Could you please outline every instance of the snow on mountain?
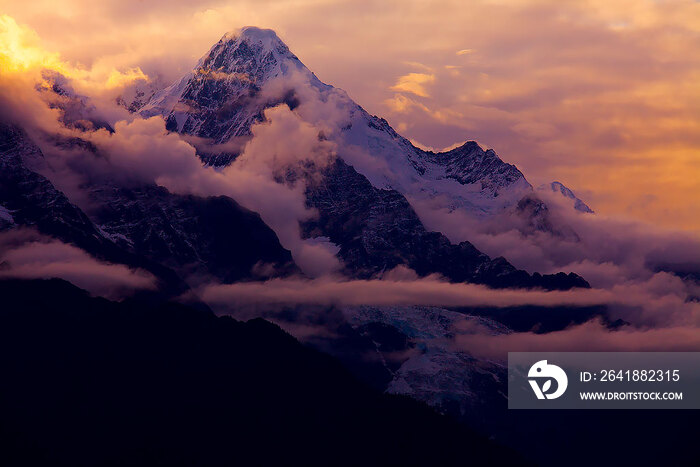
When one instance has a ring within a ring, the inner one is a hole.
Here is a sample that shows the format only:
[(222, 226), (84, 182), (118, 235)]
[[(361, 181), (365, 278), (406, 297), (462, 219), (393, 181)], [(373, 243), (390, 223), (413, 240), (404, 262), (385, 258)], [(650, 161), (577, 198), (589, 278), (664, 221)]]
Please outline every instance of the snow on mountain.
[[(192, 71), (170, 86), (156, 93), (140, 111), (141, 116), (164, 115), (169, 130), (209, 139), (214, 144), (226, 143), (233, 138), (249, 136), (252, 124), (263, 120), (262, 110), (280, 102), (270, 102), (261, 96), (261, 87), (276, 78), (287, 77), (299, 72), (308, 75), (311, 84), (321, 88), (325, 87), (289, 50), (273, 31), (249, 27), (241, 29), (240, 34), (227, 33), (200, 60)], [(226, 165), (236, 154), (214, 161), (214, 165)]]
[[(513, 206), (526, 195), (532, 192), (532, 187), (516, 167), (501, 160), (492, 149), (484, 151), (476, 142), (468, 142), (453, 150), (440, 153), (421, 150), (399, 134), (383, 119), (371, 115), (350, 99), (344, 91), (324, 84), (307, 68), (271, 30), (247, 27), (236, 33), (228, 33), (204, 55), (192, 72), (154, 96), (141, 110), (141, 116), (164, 115), (169, 130), (208, 139), (212, 144), (222, 144), (236, 138), (249, 136), (252, 124), (263, 120), (263, 109), (285, 102), (305, 119), (324, 129), (324, 136), (338, 143), (340, 157), (368, 179), (376, 188), (396, 190), (411, 200), (430, 199), (438, 202), (438, 207), (461, 209), (477, 217), (494, 214)], [(203, 150), (203, 160), (214, 165), (225, 165), (238, 155), (235, 150), (212, 155)]]
[[(435, 208), (461, 209), (478, 218), (499, 212), (511, 206), (533, 189), (516, 167), (505, 163), (491, 150), (484, 151), (477, 143), (472, 141), (450, 151), (439, 153), (423, 151), (395, 132), (385, 120), (368, 114), (357, 105), (357, 111), (353, 113), (341, 136), (342, 141), (341, 148), (350, 148), (347, 152), (339, 152), (343, 157), (378, 188), (393, 188), (408, 197), (409, 201), (431, 199)], [(376, 170), (363, 165), (357, 154), (378, 159), (385, 163), (389, 170)]]
[(157, 77), (146, 80), (139, 80), (126, 87), (116, 99), (116, 104), (124, 108), (133, 113), (137, 112), (143, 108), (146, 104), (150, 102), (153, 96), (167, 86), (158, 75)]
[(594, 211), (584, 202), (576, 196), (574, 192), (558, 181), (554, 181), (548, 184), (544, 184), (537, 188), (539, 192), (548, 192), (550, 191), (560, 196), (577, 211), (584, 213), (594, 213)]
[(390, 393), (407, 395), (423, 401), (440, 410), (459, 417), (469, 413), (473, 417), (475, 410), (490, 404), (503, 404), (505, 396), (506, 369), (502, 364), (473, 358), (469, 353), (456, 348), (453, 341), (456, 333), (468, 328), (479, 328), (481, 332), (495, 335), (510, 333), (510, 328), (488, 318), (473, 316), (437, 307), (392, 306), (380, 307), (361, 306), (343, 308), (342, 312), (352, 327), (367, 334), (368, 325), (379, 323), (394, 330), (407, 339), (404, 348), (396, 348), (396, 344), (391, 345), (381, 336), (388, 332), (369, 334), (383, 360), (388, 362), (397, 355), (405, 355), (397, 370), (387, 365), (392, 377), (385, 391)]

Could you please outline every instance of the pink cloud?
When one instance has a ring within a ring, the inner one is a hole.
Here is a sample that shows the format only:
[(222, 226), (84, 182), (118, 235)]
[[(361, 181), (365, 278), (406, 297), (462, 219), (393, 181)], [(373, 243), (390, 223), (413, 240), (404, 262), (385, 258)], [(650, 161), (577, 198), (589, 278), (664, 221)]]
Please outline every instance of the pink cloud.
[(337, 306), (348, 305), (395, 306), (410, 305), (446, 307), (508, 307), (526, 305), (543, 307), (609, 305), (613, 319), (620, 318), (638, 325), (653, 325), (664, 326), (683, 324), (694, 326), (700, 324), (700, 303), (686, 301), (686, 291), (678, 280), (663, 272), (644, 284), (619, 285), (609, 289), (576, 289), (568, 291), (558, 291), (518, 290), (514, 289), (498, 290), (479, 285), (449, 283), (435, 276), (420, 279), (416, 279), (404, 274), (398, 276), (392, 273), (384, 279), (370, 280), (339, 280), (327, 277), (312, 280), (297, 278), (271, 280), (263, 282), (209, 285), (200, 290), (201, 297), (208, 303), (222, 310), (253, 306), (270, 307), (278, 306), (305, 305)]
[(104, 296), (108, 298), (118, 298), (132, 294), (134, 291), (156, 289), (156, 279), (146, 271), (128, 268), (127, 266), (99, 261), (84, 251), (74, 246), (44, 237), (28, 231), (12, 231), (0, 234), (0, 277), (5, 278), (39, 279), (60, 278), (70, 282), (94, 295)]
[(453, 344), (455, 350), (467, 351), (476, 356), (501, 360), (505, 360), (508, 352), (536, 352), (611, 351), (700, 351), (700, 329), (696, 326), (676, 326), (660, 328), (634, 328), (626, 327), (612, 331), (598, 321), (591, 321), (584, 324), (545, 334), (537, 334), (529, 332), (492, 335), (479, 332), (457, 334)]

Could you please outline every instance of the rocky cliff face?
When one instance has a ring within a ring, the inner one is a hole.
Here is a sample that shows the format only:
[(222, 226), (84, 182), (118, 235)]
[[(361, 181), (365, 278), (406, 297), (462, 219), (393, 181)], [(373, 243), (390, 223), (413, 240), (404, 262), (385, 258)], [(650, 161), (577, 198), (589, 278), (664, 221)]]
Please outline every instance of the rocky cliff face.
[(174, 271), (158, 263), (120, 247), (79, 208), (75, 205), (45, 177), (27, 166), (36, 165), (43, 156), (40, 150), (23, 130), (13, 125), (0, 123), (0, 195), (0, 205), (5, 215), (4, 222), (0, 222), (0, 232), (23, 227), (35, 229), (42, 234), (74, 245), (84, 250), (95, 258), (149, 271), (160, 280), (159, 287), (167, 294), (178, 294), (186, 290), (187, 286)]
[[(90, 197), (96, 208), (89, 216), (75, 205), (45, 177), (27, 166), (40, 165), (43, 154), (22, 129), (8, 124), (1, 124), (0, 132), (0, 205), (4, 214), (0, 228), (33, 227), (44, 234), (78, 246), (97, 258), (143, 268), (162, 278), (175, 290), (184, 291), (186, 287), (182, 279), (194, 274), (225, 282), (251, 278), (262, 278), (288, 274), (297, 270), (288, 251), (282, 248), (274, 232), (265, 225), (258, 215), (243, 208), (230, 198), (222, 197), (206, 198), (173, 194), (162, 188), (148, 184), (130, 187), (119, 187), (104, 183), (91, 187)], [(64, 144), (80, 144), (80, 141), (69, 141)]]
[(319, 216), (304, 225), (306, 234), (311, 237), (325, 236), (340, 247), (339, 255), (343, 261), (348, 275), (364, 278), (374, 277), (401, 265), (408, 266), (421, 276), (438, 273), (455, 282), (472, 282), (498, 287), (539, 287), (547, 289), (564, 289), (574, 287), (588, 287), (587, 282), (575, 274), (541, 275), (531, 275), (514, 267), (503, 258), (492, 259), (480, 252), (469, 241), (454, 245), (441, 233), (427, 231), (405, 197), (392, 189), (377, 189), (351, 167), (339, 159), (327, 170), (319, 183), (310, 185), (307, 195), (309, 205), (318, 210)]
[(259, 215), (245, 209), (229, 197), (202, 197), (172, 194), (163, 188), (151, 184), (135, 188), (119, 187), (100, 187), (91, 192), (91, 199), (100, 203), (93, 216), (101, 226), (117, 243), (139, 254), (180, 271), (184, 277), (201, 276), (198, 280), (212, 279), (227, 283), (248, 279), (262, 279), (287, 275), (298, 271), (293, 262), (290, 252), (281, 246), (274, 232), (264, 224)]

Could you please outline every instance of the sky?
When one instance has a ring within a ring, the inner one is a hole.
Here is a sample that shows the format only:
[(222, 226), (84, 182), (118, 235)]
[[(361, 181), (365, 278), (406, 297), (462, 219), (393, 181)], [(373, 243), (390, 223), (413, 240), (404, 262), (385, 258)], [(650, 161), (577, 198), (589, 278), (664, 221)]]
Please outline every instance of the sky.
[(0, 0), (4, 28), (11, 21), (48, 53), (81, 71), (85, 86), (117, 90), (122, 83), (143, 76), (170, 82), (189, 70), (224, 33), (249, 24), (274, 29), (300, 59), (325, 82), (341, 88), (373, 114), (385, 117), (399, 132), (422, 146), (439, 149), (473, 139), (494, 150), (506, 161), (517, 165), (533, 185), (558, 180), (571, 188), (599, 214), (645, 221), (660, 227), (700, 233), (700, 69), (700, 2), (688, 0), (593, 0), (359, 1), (331, 0), (249, 1), (92, 1), (80, 0), (23, 2)]

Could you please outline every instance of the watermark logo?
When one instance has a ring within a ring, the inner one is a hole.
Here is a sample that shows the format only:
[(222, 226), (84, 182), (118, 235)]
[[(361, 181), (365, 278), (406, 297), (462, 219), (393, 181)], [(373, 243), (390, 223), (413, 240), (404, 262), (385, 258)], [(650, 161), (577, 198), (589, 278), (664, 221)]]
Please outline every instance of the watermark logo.
[[(556, 365), (548, 364), (546, 360), (541, 360), (532, 365), (528, 373), (529, 382), (538, 399), (555, 399), (564, 394), (568, 385), (568, 379), (566, 374), (563, 369)], [(552, 380), (556, 381), (556, 388), (553, 392), (549, 392), (552, 388)]]

